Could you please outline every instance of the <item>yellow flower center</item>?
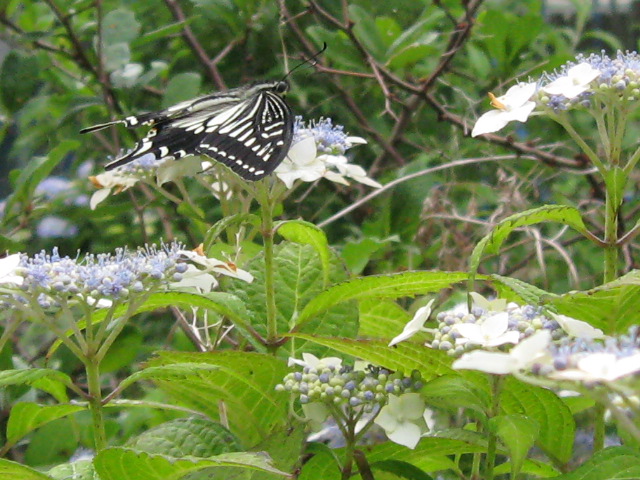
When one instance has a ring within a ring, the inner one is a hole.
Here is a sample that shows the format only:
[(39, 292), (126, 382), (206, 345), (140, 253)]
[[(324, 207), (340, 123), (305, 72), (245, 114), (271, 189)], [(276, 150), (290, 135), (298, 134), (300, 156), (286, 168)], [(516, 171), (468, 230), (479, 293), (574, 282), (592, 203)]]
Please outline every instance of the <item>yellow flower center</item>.
[(505, 111), (508, 108), (500, 101), (499, 101), (493, 93), (489, 92), (488, 95), (490, 99), (490, 103), (494, 108)]

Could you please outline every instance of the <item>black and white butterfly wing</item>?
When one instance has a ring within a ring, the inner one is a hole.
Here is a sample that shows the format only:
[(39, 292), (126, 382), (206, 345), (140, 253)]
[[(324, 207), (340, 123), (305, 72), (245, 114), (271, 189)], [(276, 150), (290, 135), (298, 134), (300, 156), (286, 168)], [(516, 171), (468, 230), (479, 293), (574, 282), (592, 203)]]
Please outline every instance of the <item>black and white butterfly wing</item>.
[(258, 180), (273, 172), (285, 157), (290, 147), (293, 135), (293, 117), (288, 106), (280, 96), (268, 90), (264, 90), (250, 100), (225, 111), (207, 121), (205, 130), (207, 134), (195, 149), (200, 153), (206, 155), (226, 165), (242, 177), (249, 180)]
[(226, 165), (245, 179), (255, 181), (271, 173), (287, 154), (293, 137), (293, 117), (287, 104), (281, 96), (288, 88), (288, 83), (280, 81), (235, 89), (180, 103), (160, 112), (145, 114), (87, 128), (80, 132), (84, 133), (101, 129), (113, 124), (122, 123), (130, 129), (144, 124), (152, 126), (146, 137), (136, 144), (128, 153), (105, 166), (105, 170), (110, 170), (152, 153), (157, 159), (171, 157), (176, 159), (195, 154), (204, 154)]

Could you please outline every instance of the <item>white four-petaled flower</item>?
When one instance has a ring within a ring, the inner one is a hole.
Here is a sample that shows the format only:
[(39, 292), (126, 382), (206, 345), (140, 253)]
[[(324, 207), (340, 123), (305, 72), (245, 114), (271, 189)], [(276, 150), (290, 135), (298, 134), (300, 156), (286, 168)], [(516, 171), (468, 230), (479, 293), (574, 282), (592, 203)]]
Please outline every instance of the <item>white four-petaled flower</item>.
[(519, 332), (515, 331), (508, 331), (509, 316), (507, 312), (500, 312), (485, 318), (481, 323), (462, 323), (456, 324), (452, 327), (461, 337), (456, 339), (456, 343), (461, 344), (469, 344), (478, 345), (484, 347), (496, 347), (508, 343), (517, 344), (519, 339)]
[(484, 114), (478, 119), (472, 131), (472, 137), (488, 133), (496, 132), (512, 121), (525, 122), (533, 111), (536, 105), (531, 99), (536, 90), (536, 83), (521, 83), (510, 88), (504, 96), (496, 97), (490, 92), (491, 104), (495, 109)]
[(612, 382), (624, 377), (640, 371), (640, 353), (628, 356), (619, 357), (613, 353), (601, 352), (590, 353), (577, 360), (575, 368), (571, 368), (555, 371), (548, 376), (553, 379), (588, 382)]
[(424, 430), (426, 430), (425, 411), (426, 410), (424, 401), (418, 393), (408, 393), (400, 396), (390, 394), (388, 404), (383, 407), (374, 421), (376, 424), (383, 428), (388, 438), (395, 443), (414, 449), (419, 441)]
[(587, 63), (581, 63), (568, 69), (565, 75), (558, 78), (542, 88), (543, 92), (553, 95), (562, 95), (568, 99), (572, 99), (589, 89), (591, 82), (600, 76), (601, 72)]
[(551, 340), (551, 336), (548, 330), (541, 330), (522, 341), (511, 349), (508, 353), (492, 352), (480, 350), (476, 350), (465, 354), (453, 363), (453, 369), (466, 369), (482, 371), (488, 373), (502, 375), (513, 373), (529, 368), (535, 363), (542, 363), (550, 360), (550, 355), (547, 348)]

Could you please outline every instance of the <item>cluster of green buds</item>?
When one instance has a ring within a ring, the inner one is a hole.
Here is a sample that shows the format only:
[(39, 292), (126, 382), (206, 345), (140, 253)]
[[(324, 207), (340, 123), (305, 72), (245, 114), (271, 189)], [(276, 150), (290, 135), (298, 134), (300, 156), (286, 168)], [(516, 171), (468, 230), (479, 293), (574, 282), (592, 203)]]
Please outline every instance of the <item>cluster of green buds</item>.
[(337, 406), (342, 409), (357, 408), (369, 413), (375, 408), (387, 404), (390, 393), (397, 396), (407, 393), (419, 391), (423, 385), (419, 371), (414, 371), (410, 377), (405, 377), (401, 371), (394, 372), (370, 365), (364, 369), (357, 369), (350, 366), (343, 366), (340, 359), (330, 357), (322, 359), (318, 359), (312, 355), (304, 354), (304, 361), (291, 359), (290, 364), (297, 364), (303, 366), (302, 372), (292, 372), (285, 376), (282, 384), (276, 385), (276, 390), (290, 392), (299, 396), (300, 402), (305, 405), (317, 402)]

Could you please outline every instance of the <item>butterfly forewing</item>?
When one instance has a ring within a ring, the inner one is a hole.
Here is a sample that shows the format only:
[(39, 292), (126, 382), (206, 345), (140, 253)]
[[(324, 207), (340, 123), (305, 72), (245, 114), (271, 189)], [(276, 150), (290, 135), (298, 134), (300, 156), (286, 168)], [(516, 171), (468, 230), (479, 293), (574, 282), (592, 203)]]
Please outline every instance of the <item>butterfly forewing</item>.
[(283, 81), (262, 84), (211, 95), (180, 103), (160, 112), (128, 117), (122, 120), (88, 128), (84, 132), (96, 130), (115, 123), (123, 123), (130, 128), (142, 125), (153, 126), (145, 138), (136, 144), (130, 152), (105, 166), (109, 170), (151, 153), (158, 158), (172, 157), (176, 159), (193, 154), (206, 155), (226, 165), (247, 180), (257, 180), (271, 173), (280, 163), (288, 151), (293, 137), (293, 116), (287, 104), (280, 95), (288, 89), (288, 85)]

